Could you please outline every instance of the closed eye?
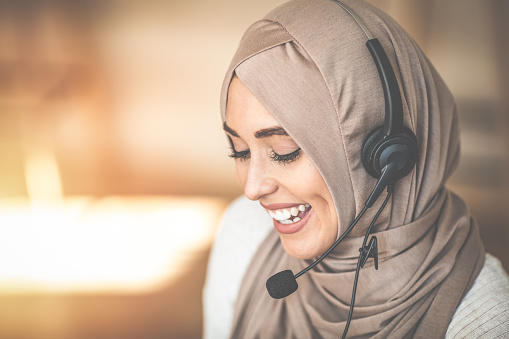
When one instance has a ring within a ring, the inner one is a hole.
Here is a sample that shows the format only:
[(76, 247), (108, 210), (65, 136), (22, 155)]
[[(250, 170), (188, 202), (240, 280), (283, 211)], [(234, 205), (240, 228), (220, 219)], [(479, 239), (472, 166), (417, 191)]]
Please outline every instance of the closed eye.
[(298, 149), (290, 153), (282, 155), (278, 154), (274, 151), (272, 151), (271, 155), (271, 159), (279, 164), (284, 166), (285, 165), (290, 163), (293, 162), (298, 159), (301, 154), (301, 148), (298, 148)]
[(250, 158), (251, 154), (249, 149), (244, 151), (237, 152), (236, 150), (232, 148), (230, 153), (229, 156), (230, 157), (234, 159), (239, 159), (242, 161), (244, 161)]

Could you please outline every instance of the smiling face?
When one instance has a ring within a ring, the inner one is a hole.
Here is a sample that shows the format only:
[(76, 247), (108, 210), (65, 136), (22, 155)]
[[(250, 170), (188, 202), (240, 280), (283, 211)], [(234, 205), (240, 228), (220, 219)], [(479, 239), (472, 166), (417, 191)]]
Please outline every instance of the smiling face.
[(307, 259), (320, 255), (328, 249), (337, 238), (338, 220), (332, 197), (322, 177), (312, 162), (282, 127), (239, 79), (235, 76), (230, 84), (224, 129), (231, 141), (232, 151), (231, 157), (235, 158), (237, 176), (247, 198), (259, 201), (273, 219), (274, 227), (279, 234), (285, 251), (293, 257)]

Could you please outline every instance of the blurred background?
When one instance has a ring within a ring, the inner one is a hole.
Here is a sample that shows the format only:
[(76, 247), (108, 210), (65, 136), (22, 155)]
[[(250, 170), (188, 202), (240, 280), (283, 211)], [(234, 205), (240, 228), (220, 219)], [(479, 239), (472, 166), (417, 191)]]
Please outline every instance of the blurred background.
[[(221, 213), (230, 201), (241, 193), (221, 127), (219, 112), (219, 94), (222, 78), (245, 28), (284, 1), (274, 0), (125, 0), (57, 1), (15, 0), (0, 2), (0, 338), (14, 339), (135, 338), (201, 338), (201, 294), (209, 251)], [(502, 0), (413, 0), (373, 0), (369, 1), (394, 17), (420, 44), (452, 90), (460, 108), (462, 133), (462, 161), (449, 186), (466, 199), (479, 223), (487, 250), (501, 259), (508, 271), (509, 202), (509, 63), (509, 2)]]

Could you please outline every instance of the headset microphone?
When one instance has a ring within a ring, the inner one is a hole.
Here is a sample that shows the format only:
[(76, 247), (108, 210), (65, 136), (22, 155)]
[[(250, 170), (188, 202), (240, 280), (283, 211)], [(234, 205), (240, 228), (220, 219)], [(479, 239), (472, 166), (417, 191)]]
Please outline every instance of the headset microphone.
[(267, 280), (266, 285), (267, 290), (270, 296), (275, 299), (281, 299), (287, 297), (298, 289), (296, 278), (291, 270), (284, 270), (272, 276)]
[[(270, 296), (275, 299), (281, 299), (287, 297), (298, 289), (298, 285), (296, 279), (317, 265), (347, 236), (364, 214), (367, 209), (371, 207), (386, 187), (392, 187), (394, 175), (396, 172), (397, 167), (394, 163), (390, 163), (382, 172), (382, 174), (374, 188), (363, 209), (348, 228), (325, 253), (310, 265), (295, 275), (291, 270), (285, 270), (275, 274), (268, 279), (266, 283), (267, 290)], [(369, 256), (365, 256), (363, 258), (364, 264)], [(372, 223), (372, 225), (381, 211), (381, 209)], [(371, 227), (367, 230), (370, 231)]]

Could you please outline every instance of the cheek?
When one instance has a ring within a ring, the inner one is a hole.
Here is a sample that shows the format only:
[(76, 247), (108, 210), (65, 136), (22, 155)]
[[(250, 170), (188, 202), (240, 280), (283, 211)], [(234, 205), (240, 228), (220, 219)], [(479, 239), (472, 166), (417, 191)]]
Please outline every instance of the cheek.
[(337, 233), (337, 223), (338, 221), (337, 214), (333, 200), (329, 190), (325, 182), (316, 167), (310, 161), (301, 171), (301, 177), (298, 181), (298, 185), (294, 185), (304, 196), (308, 197), (309, 202), (315, 205), (316, 211), (319, 212), (321, 219), (327, 222), (328, 227), (332, 233)]
[(313, 196), (317, 198), (330, 196), (328, 189), (320, 174), (316, 168), (308, 158), (306, 158), (299, 167), (295, 169), (292, 174), (287, 176), (292, 182), (292, 186), (295, 190), (300, 191), (302, 195)]

